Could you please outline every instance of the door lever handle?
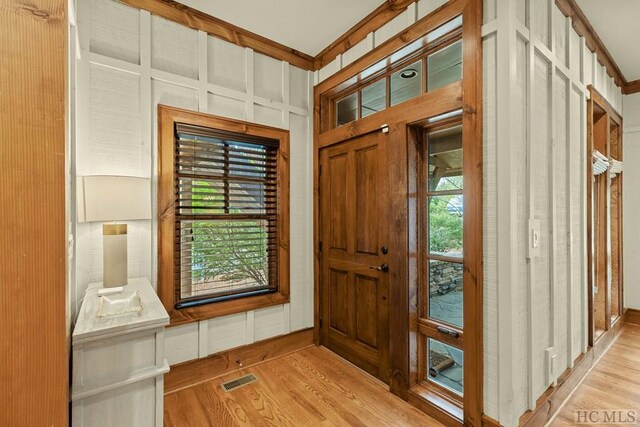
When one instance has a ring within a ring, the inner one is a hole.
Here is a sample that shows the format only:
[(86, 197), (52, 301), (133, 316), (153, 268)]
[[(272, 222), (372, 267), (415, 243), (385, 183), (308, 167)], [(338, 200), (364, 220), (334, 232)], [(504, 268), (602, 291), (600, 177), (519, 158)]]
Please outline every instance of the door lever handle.
[(459, 333), (457, 331), (447, 328), (440, 326), (438, 326), (437, 329), (438, 332), (449, 335), (455, 338), (457, 338), (459, 337)]
[(385, 263), (384, 263), (379, 266), (376, 267), (370, 266), (369, 269), (376, 270), (382, 272), (388, 272), (389, 268), (387, 264)]

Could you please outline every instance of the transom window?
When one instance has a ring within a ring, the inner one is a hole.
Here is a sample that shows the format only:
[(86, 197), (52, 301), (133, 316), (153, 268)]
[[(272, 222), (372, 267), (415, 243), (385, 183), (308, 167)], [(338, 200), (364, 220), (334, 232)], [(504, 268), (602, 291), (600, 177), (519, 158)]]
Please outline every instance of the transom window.
[[(462, 79), (462, 45), (461, 34), (462, 18), (458, 17), (398, 52), (407, 56), (400, 60), (389, 58), (383, 63), (375, 64), (359, 76), (362, 80), (356, 84), (356, 90), (349, 89), (334, 97), (334, 126), (340, 126), (368, 116), (404, 102), (429, 91), (433, 91)], [(398, 65), (390, 69), (385, 66), (388, 61)]]

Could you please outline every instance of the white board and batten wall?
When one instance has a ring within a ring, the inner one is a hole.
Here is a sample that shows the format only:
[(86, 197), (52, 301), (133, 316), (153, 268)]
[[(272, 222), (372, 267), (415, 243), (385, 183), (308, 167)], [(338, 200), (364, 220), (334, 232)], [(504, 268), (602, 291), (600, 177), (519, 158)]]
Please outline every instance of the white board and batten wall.
[[(77, 61), (76, 138), (73, 163), (76, 175), (131, 175), (151, 178), (153, 187), (153, 206), (155, 218), (155, 190), (157, 183), (157, 104), (164, 104), (277, 127), (290, 130), (290, 250), (291, 262), (290, 303), (169, 328), (166, 334), (166, 357), (171, 365), (268, 338), (313, 326), (312, 197), (312, 93), (313, 73), (172, 22), (111, 0), (84, 0), (78, 4), (78, 21), (80, 56)], [(72, 304), (76, 310), (88, 284), (102, 280), (102, 223), (75, 223), (75, 281), (72, 285)], [(128, 222), (129, 277), (146, 277), (156, 287), (157, 267), (157, 222), (153, 220)]]
[[(554, 0), (484, 0), (483, 46), (484, 220), (484, 412), (506, 426), (517, 425), (519, 416), (535, 405), (535, 401), (586, 347), (587, 336), (585, 167), (586, 163), (586, 115), (587, 85), (592, 84), (621, 113), (622, 95), (620, 90), (556, 6)], [(446, 2), (442, 0), (420, 0), (390, 22), (317, 72), (316, 82), (323, 81)], [(527, 260), (529, 218), (540, 222), (540, 256)], [(552, 372), (548, 371), (546, 350), (550, 347), (556, 356)]]
[[(622, 93), (590, 50), (552, 0), (487, 0), (484, 4), (483, 46), (484, 58), (484, 219), (485, 413), (507, 426), (517, 425), (521, 413), (535, 408), (536, 400), (587, 348), (587, 332), (586, 149), (586, 116), (587, 86), (592, 84), (618, 111), (622, 113)], [(540, 253), (529, 252), (531, 226), (540, 228)]]
[(636, 260), (640, 259), (640, 223), (636, 220), (640, 203), (640, 191), (638, 191), (638, 183), (640, 183), (640, 136), (640, 92), (630, 95), (624, 95), (623, 106), (624, 119), (623, 124), (623, 159), (625, 164), (623, 186), (623, 218), (627, 219), (624, 223), (623, 240), (624, 272), (624, 289), (625, 307), (640, 310), (640, 264)]

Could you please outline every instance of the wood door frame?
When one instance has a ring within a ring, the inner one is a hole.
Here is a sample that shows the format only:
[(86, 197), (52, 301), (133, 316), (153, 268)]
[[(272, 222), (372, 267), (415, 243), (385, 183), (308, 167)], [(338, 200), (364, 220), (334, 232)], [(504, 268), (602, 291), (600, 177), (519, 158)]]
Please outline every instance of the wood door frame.
[[(605, 334), (603, 333), (597, 338), (595, 334), (595, 323), (594, 310), (595, 300), (593, 292), (594, 286), (594, 268), (595, 264), (593, 244), (599, 232), (594, 232), (592, 200), (594, 200), (594, 189), (592, 183), (593, 174), (591, 165), (594, 146), (594, 118), (595, 110), (603, 111), (607, 122), (605, 149), (606, 153), (602, 153), (609, 158), (611, 145), (610, 136), (610, 130), (612, 122), (619, 128), (618, 141), (621, 162), (623, 153), (623, 119), (613, 106), (590, 84), (588, 88), (590, 96), (587, 102), (587, 200), (587, 268), (588, 274), (587, 278), (588, 294), (588, 343), (590, 347), (594, 346), (596, 341)], [(605, 325), (604, 332), (610, 330), (616, 322), (622, 319), (624, 295), (623, 273), (622, 269), (623, 261), (622, 231), (623, 223), (622, 210), (623, 200), (620, 196), (619, 203), (619, 219), (620, 223), (619, 256), (620, 267), (619, 276), (618, 302), (621, 314), (615, 322), (611, 323), (611, 290), (608, 285), (605, 291)], [(607, 220), (603, 226), (604, 230), (608, 266), (610, 259), (610, 247), (608, 247), (611, 217), (609, 212), (610, 208), (610, 186), (607, 185), (607, 194), (605, 206), (607, 210)], [(609, 279), (609, 271), (607, 267), (607, 283)], [(622, 188), (622, 180), (619, 187)]]
[[(483, 408), (483, 313), (482, 150), (482, 42), (481, 38), (482, 4), (481, 0), (451, 0), (385, 43), (314, 87), (314, 138), (313, 157), (314, 177), (314, 342), (319, 345), (320, 336), (321, 294), (320, 198), (319, 161), (320, 149), (363, 134), (380, 130), (381, 126), (387, 125), (390, 135), (388, 156), (391, 167), (389, 173), (393, 185), (391, 205), (391, 230), (389, 267), (391, 271), (389, 287), (390, 295), (390, 388), (392, 392), (423, 408), (441, 408), (409, 390), (416, 377), (415, 367), (411, 361), (411, 337), (409, 297), (411, 272), (407, 259), (413, 244), (408, 232), (414, 207), (409, 203), (408, 196), (412, 190), (409, 178), (413, 167), (408, 148), (413, 138), (409, 126), (440, 114), (462, 109), (463, 123), (464, 171), (474, 177), (469, 185), (465, 185), (465, 208), (473, 212), (474, 221), (465, 221), (465, 301), (464, 323), (465, 327), (464, 409), (461, 417), (448, 415), (443, 411), (439, 420), (449, 425), (482, 425)], [(463, 15), (463, 76), (462, 80), (354, 122), (335, 128), (329, 125), (331, 107), (325, 93), (382, 59), (459, 15)]]

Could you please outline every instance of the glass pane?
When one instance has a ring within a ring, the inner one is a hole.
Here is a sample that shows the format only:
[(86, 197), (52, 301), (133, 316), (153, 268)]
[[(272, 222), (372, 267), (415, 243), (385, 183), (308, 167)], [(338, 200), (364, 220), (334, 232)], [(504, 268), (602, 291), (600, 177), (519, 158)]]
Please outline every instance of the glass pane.
[(429, 293), (428, 316), (433, 319), (441, 321), (462, 328), (463, 326), (463, 264), (432, 260), (429, 260)]
[(386, 79), (382, 79), (362, 89), (361, 94), (361, 117), (365, 117), (371, 114), (384, 110), (386, 107)]
[(391, 96), (390, 105), (392, 106), (400, 103), (417, 96), (422, 93), (422, 64), (420, 60), (410, 65), (391, 75), (390, 82)]
[(463, 190), (463, 160), (462, 137), (462, 126), (455, 127), (435, 132), (428, 135), (428, 159), (429, 191)]
[(430, 91), (437, 89), (451, 83), (461, 80), (462, 76), (462, 41), (458, 41), (428, 56), (427, 61), (427, 90)]
[(428, 198), (428, 215), (429, 253), (451, 257), (461, 258), (463, 254), (463, 195), (447, 195), (445, 196), (433, 196)]
[(353, 121), (357, 120), (357, 93), (354, 93), (340, 100), (336, 103), (337, 119), (337, 127)]
[(428, 337), (427, 348), (427, 365), (428, 371), (427, 376), (427, 380), (436, 383), (449, 389), (461, 395), (463, 394), (463, 351)]

